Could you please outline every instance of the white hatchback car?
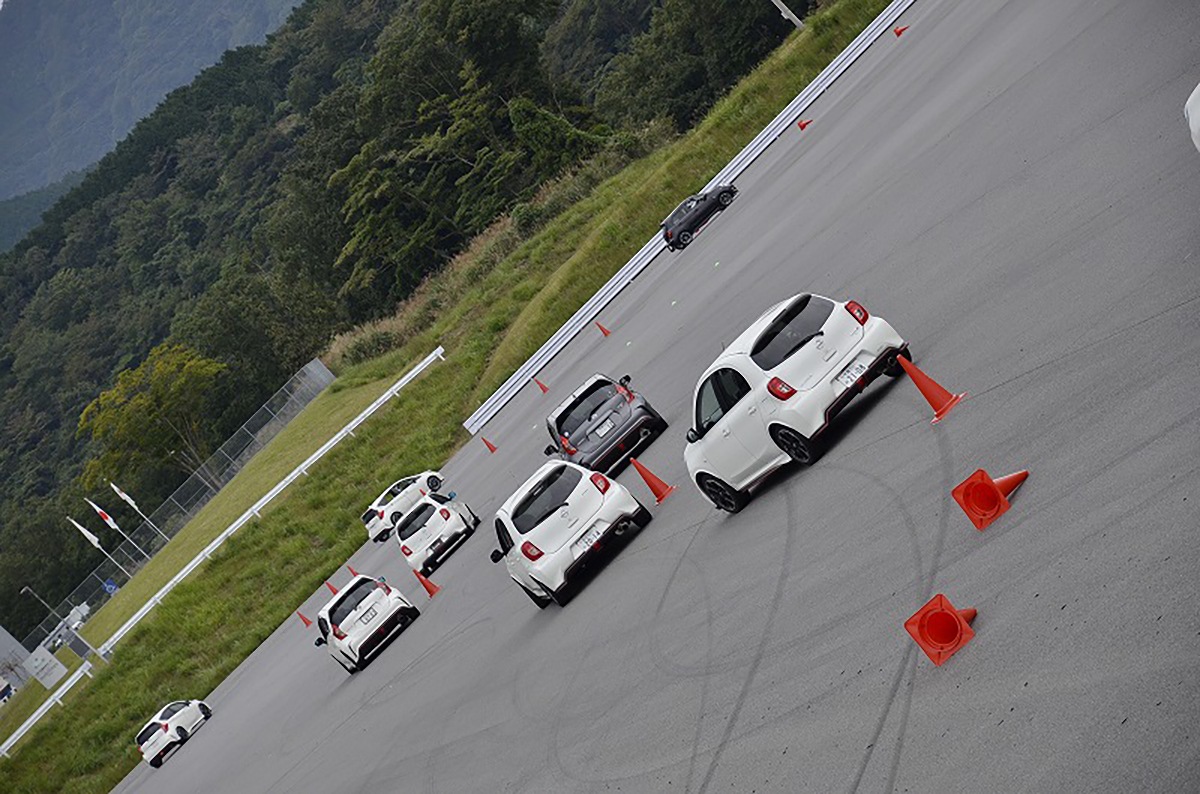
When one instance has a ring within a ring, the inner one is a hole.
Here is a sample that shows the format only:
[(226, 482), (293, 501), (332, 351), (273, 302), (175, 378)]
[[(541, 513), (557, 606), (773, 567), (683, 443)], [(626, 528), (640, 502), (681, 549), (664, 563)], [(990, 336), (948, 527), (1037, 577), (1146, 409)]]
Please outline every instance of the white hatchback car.
[(651, 521), (651, 514), (620, 483), (571, 462), (548, 462), (511, 495), (496, 513), (496, 529), (500, 548), (491, 552), (492, 563), (504, 561), (510, 575), (540, 608), (545, 608), (552, 600), (562, 606), (572, 597), (572, 580), (597, 552), (605, 548), (614, 538), (645, 527)]
[(745, 505), (750, 487), (790, 460), (811, 465), (820, 455), (819, 437), (834, 416), (882, 372), (894, 377), (904, 373), (896, 357), (910, 358), (907, 343), (881, 317), (873, 317), (857, 301), (842, 302), (802, 293), (772, 307), (727, 347), (699, 380), (694, 397), (694, 425), (688, 432), (685, 459), (691, 478), (717, 508), (735, 513)]
[(136, 744), (144, 759), (152, 768), (159, 768), (162, 764), (165, 756), (169, 750), (186, 742), (194, 731), (212, 716), (212, 710), (205, 702), (198, 700), (184, 700), (170, 703), (163, 707), (136, 735)]
[(1188, 122), (1191, 135), (1194, 144), (1199, 151), (1200, 149), (1200, 86), (1199, 84), (1190, 96), (1185, 105), (1184, 112), (1185, 118)]
[(427, 471), (420, 474), (404, 478), (394, 483), (375, 500), (361, 517), (369, 538), (375, 542), (386, 541), (399, 518), (428, 493), (440, 491), (444, 479), (439, 471)]
[(330, 654), (350, 674), (366, 666), (386, 642), (406, 629), (420, 614), (419, 610), (396, 589), (389, 586), (383, 579), (358, 574), (318, 612), (317, 624), (320, 634), (314, 644), (319, 646), (328, 644)]
[(397, 539), (401, 552), (410, 567), (424, 575), (428, 575), (465, 542), (472, 534), (481, 521), (466, 504), (454, 500), (455, 495), (452, 491), (449, 495), (431, 494), (423, 497), (404, 514), (395, 527)]

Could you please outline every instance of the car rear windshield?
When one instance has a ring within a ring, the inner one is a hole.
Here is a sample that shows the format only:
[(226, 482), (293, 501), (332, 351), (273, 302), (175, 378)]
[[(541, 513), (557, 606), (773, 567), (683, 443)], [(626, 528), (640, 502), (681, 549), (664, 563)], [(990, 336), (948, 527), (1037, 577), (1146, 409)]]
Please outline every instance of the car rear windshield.
[(751, 352), (751, 359), (764, 371), (772, 370), (798, 350), (820, 331), (835, 307), (832, 301), (819, 297), (804, 294), (778, 316), (757, 340)]
[(618, 394), (616, 385), (606, 379), (594, 383), (569, 405), (558, 417), (556, 421), (558, 433), (569, 438), (583, 425), (607, 402)]
[(405, 515), (397, 525), (396, 530), (400, 540), (408, 539), (422, 529), (434, 512), (434, 506), (427, 503), (422, 503)]
[(526, 534), (561, 507), (567, 504), (568, 498), (583, 477), (580, 471), (568, 466), (562, 466), (555, 469), (530, 490), (513, 511), (512, 518), (513, 525), (520, 534)]
[(354, 610), (357, 606), (377, 588), (377, 583), (369, 579), (363, 579), (349, 589), (344, 596), (333, 608), (330, 613), (330, 623), (338, 627)]
[(136, 739), (137, 746), (142, 746), (157, 732), (162, 730), (160, 723), (150, 723), (139, 732)]
[(361, 517), (364, 525), (368, 525), (375, 519), (379, 517), (378, 511), (372, 508), (367, 510)]

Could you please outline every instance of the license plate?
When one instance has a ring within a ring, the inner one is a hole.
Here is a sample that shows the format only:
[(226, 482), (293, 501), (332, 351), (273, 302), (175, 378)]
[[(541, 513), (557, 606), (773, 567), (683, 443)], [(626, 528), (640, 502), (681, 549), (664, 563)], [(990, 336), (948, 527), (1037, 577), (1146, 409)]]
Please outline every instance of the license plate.
[(360, 623), (365, 625), (371, 622), (377, 615), (376, 609), (372, 606), (360, 619)]
[(596, 544), (604, 534), (602, 527), (594, 527), (586, 532), (583, 536), (576, 541), (574, 545), (576, 556), (586, 551)]
[(848, 366), (837, 376), (837, 380), (847, 387), (853, 387), (856, 381), (866, 373), (868, 368), (865, 362), (855, 361)]
[(595, 436), (602, 438), (614, 429), (614, 422), (610, 419), (604, 422), (593, 431)]

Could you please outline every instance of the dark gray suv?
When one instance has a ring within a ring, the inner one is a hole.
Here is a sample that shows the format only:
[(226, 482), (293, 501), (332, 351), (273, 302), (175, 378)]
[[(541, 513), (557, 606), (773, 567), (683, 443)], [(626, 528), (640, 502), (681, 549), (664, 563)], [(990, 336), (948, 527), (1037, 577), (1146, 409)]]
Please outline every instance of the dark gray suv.
[(544, 450), (547, 455), (569, 461), (606, 474), (614, 474), (624, 468), (630, 457), (641, 451), (667, 428), (667, 424), (642, 395), (629, 388), (630, 376), (625, 375), (618, 382), (597, 373), (590, 378), (547, 417), (547, 427), (555, 442)]

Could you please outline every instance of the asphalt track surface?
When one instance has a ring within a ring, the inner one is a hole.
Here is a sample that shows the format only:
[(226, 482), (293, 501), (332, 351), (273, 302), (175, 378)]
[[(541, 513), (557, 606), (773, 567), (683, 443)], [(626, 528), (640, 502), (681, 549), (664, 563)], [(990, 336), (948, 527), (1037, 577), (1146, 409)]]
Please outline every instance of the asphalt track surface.
[[(445, 589), (427, 602), (392, 544), (364, 547), (351, 562), (419, 594), (424, 615), (365, 671), (348, 678), (294, 618), (282, 625), (211, 697), (217, 716), (157, 772), (139, 765), (118, 792), (746, 792), (1179, 792), (1200, 790), (1200, 576), (1197, 453), (1200, 449), (1200, 159), (1185, 128), (1181, 106), (1200, 78), (1200, 7), (1192, 0), (919, 0), (901, 21), (910, 31), (881, 39), (806, 115), (816, 120), (803, 134), (793, 127), (739, 181), (742, 196), (682, 254), (661, 256), (600, 318), (614, 334), (584, 333), (540, 375), (552, 394), (528, 388), (483, 430), (499, 453), (474, 440), (443, 468), (452, 487), (486, 519), (480, 531), (434, 577)], [(972, 393), (940, 426), (908, 380), (877, 383), (835, 422), (831, 449), (815, 468), (779, 472), (739, 516), (716, 513), (687, 481), (681, 453), (695, 378), (731, 338), (775, 300), (805, 290), (862, 302), (908, 337), (918, 362), (947, 386)], [(489, 558), (491, 512), (543, 459), (545, 410), (591, 372), (628, 373), (672, 424), (641, 460), (680, 489), (657, 508), (632, 468), (618, 478), (651, 506), (656, 518), (564, 609), (537, 610)], [(936, 669), (902, 630), (903, 622), (936, 591), (979, 611), (974, 642)], [(978, 533), (950, 498), (951, 488), (980, 466), (997, 475), (1031, 469), (1008, 514)], [(312, 614), (326, 598), (322, 590), (301, 607)]]

